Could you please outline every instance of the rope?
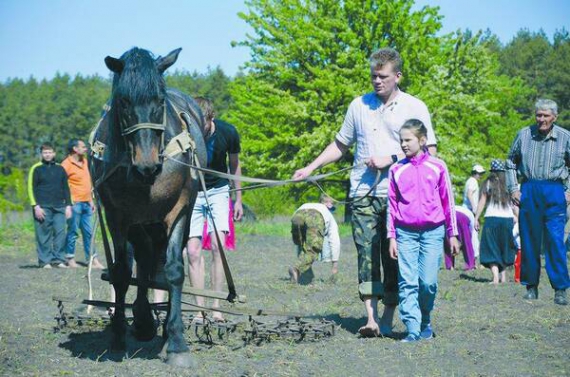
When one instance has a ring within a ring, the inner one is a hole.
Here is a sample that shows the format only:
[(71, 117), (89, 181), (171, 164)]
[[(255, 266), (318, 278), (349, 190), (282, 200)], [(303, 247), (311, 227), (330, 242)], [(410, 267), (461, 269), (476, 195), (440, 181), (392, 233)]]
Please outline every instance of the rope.
[(163, 156), (167, 159), (177, 163), (207, 174), (232, 180), (238, 180), (242, 182), (265, 184), (265, 187), (283, 186), (281, 185), (300, 183), (306, 182), (310, 183), (316, 181), (321, 180), (330, 176), (338, 174), (359, 167), (366, 165), (363, 163), (338, 170), (333, 172), (310, 176), (306, 178), (298, 180), (291, 179), (285, 180), (276, 180), (260, 178), (255, 178), (241, 175), (241, 176), (220, 172), (190, 164), (184, 162), (168, 156)]
[[(168, 156), (163, 156), (167, 159), (195, 170), (215, 176), (232, 180), (238, 180), (244, 182), (257, 183), (257, 185), (253, 185), (241, 188), (241, 191), (251, 190), (259, 188), (274, 187), (282, 186), (287, 184), (308, 183), (312, 183), (324, 194), (331, 198), (335, 203), (343, 205), (348, 204), (355, 203), (363, 200), (371, 194), (379, 183), (381, 175), (381, 170), (377, 170), (375, 181), (366, 194), (357, 198), (352, 200), (342, 201), (335, 199), (326, 192), (318, 182), (318, 181), (343, 172), (359, 167), (366, 166), (362, 163), (338, 170), (333, 172), (310, 176), (306, 178), (298, 180), (289, 179), (287, 180), (275, 180), (260, 178), (256, 178), (244, 176), (240, 176), (224, 173), (187, 163)], [(230, 192), (238, 191), (238, 189), (232, 189)]]

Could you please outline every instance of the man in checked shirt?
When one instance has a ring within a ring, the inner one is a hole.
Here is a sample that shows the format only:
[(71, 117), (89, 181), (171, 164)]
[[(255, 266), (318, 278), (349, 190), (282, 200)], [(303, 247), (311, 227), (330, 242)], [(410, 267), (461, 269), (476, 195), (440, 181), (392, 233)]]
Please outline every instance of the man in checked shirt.
[[(507, 184), (513, 203), (520, 207), (519, 222), (522, 251), (521, 282), (528, 290), (523, 298), (531, 300), (537, 299), (541, 264), (541, 247), (544, 246), (545, 266), (551, 285), (555, 291), (554, 303), (561, 305), (568, 305), (566, 290), (570, 285), (570, 279), (567, 264), (567, 257), (564, 242), (564, 230), (566, 219), (566, 207), (570, 200), (570, 132), (554, 124), (558, 114), (557, 104), (553, 100), (539, 99), (535, 105), (535, 114), (536, 124), (523, 128), (517, 135), (511, 147), (507, 161)], [(521, 177), (521, 186), (519, 191), (517, 179), (517, 170)]]

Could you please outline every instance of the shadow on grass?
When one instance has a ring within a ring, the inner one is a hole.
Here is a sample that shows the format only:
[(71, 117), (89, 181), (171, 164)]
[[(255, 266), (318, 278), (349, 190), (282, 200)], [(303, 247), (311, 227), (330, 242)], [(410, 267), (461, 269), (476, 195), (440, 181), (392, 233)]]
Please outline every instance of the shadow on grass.
[(27, 264), (23, 265), (19, 265), (18, 268), (21, 269), (39, 269), (43, 268), (41, 267), (37, 264)]
[[(356, 317), (342, 317), (338, 314), (331, 314), (323, 317), (317, 317), (319, 318), (323, 318), (326, 320), (332, 321), (345, 330), (350, 333), (356, 335), (360, 337), (358, 330), (367, 323), (367, 317), (354, 318)], [(399, 332), (393, 332), (393, 336), (392, 338), (396, 340), (404, 338), (406, 334)]]
[[(307, 271), (306, 272), (301, 274), (298, 278), (298, 284), (304, 286), (310, 285), (315, 282), (315, 276), (313, 271), (312, 268)], [(291, 281), (290, 276), (289, 278), (281, 277), (277, 280), (284, 281)]]
[(111, 331), (109, 327), (100, 331), (91, 331), (79, 333), (70, 333), (67, 341), (60, 343), (59, 347), (69, 351), (73, 357), (81, 359), (88, 359), (93, 361), (102, 362), (106, 361), (117, 362), (127, 359), (159, 359), (159, 354), (163, 345), (163, 339), (159, 336), (155, 336), (151, 341), (145, 342), (137, 341), (128, 330), (127, 337), (127, 350), (123, 352), (112, 351), (110, 348), (111, 342)]
[(474, 282), (481, 283), (488, 283), (492, 281), (492, 279), (485, 278), (481, 278), (473, 276), (463, 273), (462, 272), (459, 276), (460, 279), (467, 280)]

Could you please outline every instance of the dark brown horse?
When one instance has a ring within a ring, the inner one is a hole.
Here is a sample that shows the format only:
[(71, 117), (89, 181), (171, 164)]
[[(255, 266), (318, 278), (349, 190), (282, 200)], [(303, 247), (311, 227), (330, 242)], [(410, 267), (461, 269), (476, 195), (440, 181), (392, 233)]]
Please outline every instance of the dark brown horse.
[[(114, 74), (110, 107), (100, 124), (94, 138), (105, 148), (92, 161), (92, 176), (105, 211), (105, 216), (114, 247), (114, 261), (110, 267), (110, 275), (116, 294), (116, 308), (111, 325), (113, 332), (112, 349), (126, 349), (125, 337), (127, 324), (125, 317), (125, 297), (131, 276), (131, 259), (127, 250), (132, 247), (136, 261), (138, 286), (137, 297), (133, 307), (135, 336), (141, 340), (151, 340), (156, 334), (156, 327), (147, 295), (150, 281), (154, 278), (159, 264), (164, 263), (165, 279), (169, 289), (169, 308), (165, 330), (167, 363), (191, 368), (193, 361), (183, 334), (184, 327), (181, 316), (181, 293), (184, 276), (182, 250), (187, 241), (190, 218), (198, 186), (188, 167), (165, 158), (163, 154), (174, 138), (188, 130), (194, 145), (186, 151), (182, 150), (169, 155), (189, 165), (193, 155), (204, 166), (206, 158), (203, 137), (203, 124), (200, 110), (192, 99), (179, 92), (166, 88), (163, 74), (176, 60), (181, 49), (177, 49), (166, 56), (155, 58), (146, 50), (133, 48), (118, 58), (107, 57), (104, 62)], [(191, 115), (189, 125), (181, 121), (181, 112)]]

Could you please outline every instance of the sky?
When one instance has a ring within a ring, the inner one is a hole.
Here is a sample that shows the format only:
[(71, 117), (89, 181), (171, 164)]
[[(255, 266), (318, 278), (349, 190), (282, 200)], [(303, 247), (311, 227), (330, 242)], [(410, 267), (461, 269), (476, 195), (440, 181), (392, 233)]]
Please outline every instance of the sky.
[[(0, 83), (12, 78), (51, 79), (57, 73), (110, 76), (103, 59), (108, 56), (118, 57), (133, 46), (142, 47), (162, 56), (179, 47), (183, 49), (173, 69), (204, 73), (210, 68), (221, 67), (227, 75), (233, 76), (250, 57), (247, 47), (231, 47), (232, 41), (244, 41), (251, 29), (237, 14), (248, 10), (243, 0), (0, 0)], [(417, 0), (415, 7), (420, 8), (425, 5), (439, 6), (443, 19), (442, 33), (468, 28), (474, 31), (489, 29), (505, 43), (511, 40), (522, 27), (535, 32), (542, 28), (549, 37), (562, 28), (570, 31), (570, 0)]]

